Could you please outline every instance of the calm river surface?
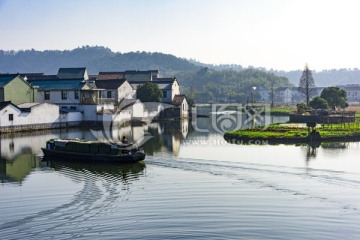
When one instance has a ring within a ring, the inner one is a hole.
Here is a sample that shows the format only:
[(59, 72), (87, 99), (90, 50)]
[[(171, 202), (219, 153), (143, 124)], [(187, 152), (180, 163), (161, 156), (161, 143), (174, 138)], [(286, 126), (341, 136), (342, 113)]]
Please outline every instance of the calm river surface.
[[(56, 137), (94, 139), (109, 135), (100, 131), (78, 130), (46, 132), (29, 135), (5, 136), (1, 137), (0, 184), (0, 239), (228, 239), (360, 239), (360, 143), (342, 143), (324, 144), (316, 148), (310, 146), (245, 144), (237, 145), (227, 144), (220, 133), (211, 128), (213, 123), (211, 118), (201, 118), (194, 124), (183, 122), (155, 123), (145, 127), (132, 127), (110, 131), (113, 138), (124, 136), (139, 142), (145, 131), (152, 136), (143, 146), (147, 154), (146, 161), (130, 165), (79, 164), (63, 162), (41, 162), (41, 148), (48, 139)], [(273, 121), (286, 121), (286, 118), (278, 118)]]

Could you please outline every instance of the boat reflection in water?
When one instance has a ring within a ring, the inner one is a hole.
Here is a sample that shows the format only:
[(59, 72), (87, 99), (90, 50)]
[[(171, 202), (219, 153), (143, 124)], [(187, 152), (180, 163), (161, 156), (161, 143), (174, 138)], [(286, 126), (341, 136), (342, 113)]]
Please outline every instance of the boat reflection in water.
[(136, 180), (143, 175), (145, 170), (146, 166), (145, 162), (139, 162), (126, 164), (112, 163), (103, 163), (93, 162), (89, 163), (81, 162), (73, 162), (57, 160), (47, 160), (43, 162), (42, 166), (62, 173), (73, 179), (78, 177), (77, 173), (74, 176), (73, 172), (82, 172), (87, 174), (91, 174), (99, 178), (111, 178), (115, 181), (120, 181), (126, 185), (130, 181)]
[[(157, 123), (151, 123), (147, 125), (141, 126), (112, 127), (111, 132), (106, 132), (104, 129), (97, 131), (90, 129), (75, 129), (42, 131), (27, 133), (18, 133), (14, 135), (8, 134), (2, 134), (0, 142), (0, 182), (7, 183), (22, 183), (29, 174), (36, 169), (41, 169), (49, 166), (47, 162), (41, 162), (42, 154), (41, 147), (46, 146), (46, 140), (60, 138), (71, 139), (102, 140), (106, 142), (108, 140), (119, 140), (124, 136), (131, 142), (139, 142), (146, 135), (152, 136), (141, 146), (144, 150), (146, 154), (153, 155), (160, 152), (168, 154), (177, 157), (179, 154), (182, 140), (186, 138), (189, 130), (188, 120), (181, 121), (177, 121)], [(117, 169), (118, 175), (129, 174), (136, 173), (136, 169), (142, 165), (134, 165), (129, 169), (129, 165), (119, 166), (110, 166), (107, 164), (102, 167), (98, 165), (85, 164), (86, 169), (94, 170), (96, 167), (100, 172), (104, 170), (112, 172), (111, 168)]]

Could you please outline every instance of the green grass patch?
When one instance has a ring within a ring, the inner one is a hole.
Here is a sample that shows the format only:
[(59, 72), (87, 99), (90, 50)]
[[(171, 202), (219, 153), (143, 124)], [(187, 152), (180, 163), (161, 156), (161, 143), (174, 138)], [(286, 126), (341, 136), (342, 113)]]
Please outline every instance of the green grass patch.
[[(228, 132), (223, 136), (228, 139), (271, 139), (273, 140), (290, 139), (307, 140), (309, 133), (309, 128), (303, 126), (298, 124), (271, 124), (267, 128), (261, 127), (250, 129), (242, 129)], [(360, 136), (360, 123), (351, 123), (349, 124), (338, 124), (320, 125), (316, 127), (316, 131), (320, 133), (321, 138), (324, 139), (344, 137), (344, 138), (349, 137)]]
[(292, 108), (271, 108), (270, 113), (271, 111), (271, 115), (278, 116), (288, 116), (290, 113), (294, 111), (294, 109)]

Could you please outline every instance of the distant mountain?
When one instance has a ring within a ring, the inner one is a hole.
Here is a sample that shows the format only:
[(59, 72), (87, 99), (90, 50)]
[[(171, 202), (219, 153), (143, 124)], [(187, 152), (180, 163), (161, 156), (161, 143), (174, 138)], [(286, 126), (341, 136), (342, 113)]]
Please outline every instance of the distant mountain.
[[(0, 50), (0, 73), (9, 72), (13, 73), (22, 72), (43, 72), (46, 74), (56, 74), (60, 67), (87, 67), (89, 74), (96, 74), (100, 71), (146, 70), (147, 69), (159, 69), (162, 76), (177, 76), (186, 75), (190, 72), (196, 72), (203, 68), (212, 69), (218, 71), (228, 70), (231, 71), (242, 71), (255, 68), (251, 67), (244, 68), (243, 66), (235, 64), (229, 64), (215, 65), (202, 63), (193, 59), (183, 59), (170, 54), (142, 52), (132, 52), (126, 53), (114, 52), (107, 48), (99, 46), (84, 46), (71, 50), (51, 50), (39, 51), (35, 50), (7, 51)], [(316, 86), (320, 86), (324, 87), (333, 85), (350, 84), (360, 84), (360, 69), (333, 69), (321, 71), (312, 71)], [(288, 78), (290, 83), (297, 86), (302, 73), (302, 70), (294, 71), (286, 71), (268, 70), (264, 68), (256, 68), (258, 71), (269, 72), (277, 76)]]
[[(312, 71), (316, 86), (321, 87), (334, 86), (338, 85), (351, 84), (360, 84), (360, 69), (346, 69), (335, 69), (319, 71)], [(289, 71), (269, 70), (265, 68), (255, 68), (251, 66), (244, 68), (243, 66), (235, 64), (220, 64), (222, 65), (205, 64), (197, 61), (193, 59), (188, 60), (194, 64), (202, 67), (206, 67), (220, 71), (223, 70), (227, 70), (242, 71), (246, 69), (256, 69), (261, 71), (273, 73), (274, 75), (287, 78), (292, 85), (298, 86), (302, 72), (302, 70)]]
[[(352, 84), (360, 84), (360, 69), (331, 69), (333, 70), (313, 71), (312, 70), (312, 74), (315, 81), (315, 85), (319, 87), (335, 86), (339, 85)], [(297, 71), (288, 71), (290, 72), (282, 71), (269, 71), (278, 76), (282, 76), (288, 78), (290, 83), (296, 86), (298, 86), (300, 78), (303, 72), (299, 70)]]
[[(218, 65), (202, 63), (194, 59), (189, 59), (188, 61), (196, 65), (201, 67), (205, 67), (213, 69), (219, 71), (224, 70), (228, 70), (241, 71), (247, 69), (237, 64), (222, 64)], [(254, 69), (251, 67), (247, 67), (252, 69)], [(261, 70), (266, 70), (264, 69), (258, 69)]]
[[(245, 68), (240, 65), (232, 64), (215, 65), (202, 63), (196, 60), (179, 58), (170, 54), (143, 52), (130, 52), (126, 53), (114, 52), (108, 48), (97, 46), (84, 46), (71, 50), (51, 50), (39, 51), (35, 50), (7, 51), (0, 50), (0, 73), (19, 73), (42, 72), (46, 74), (56, 74), (60, 67), (86, 67), (89, 74), (97, 74), (101, 71), (148, 70), (159, 69), (161, 77), (171, 77), (176, 76), (183, 91), (190, 95), (201, 96), (202, 101), (219, 101), (226, 98), (226, 96), (235, 97), (240, 101), (245, 101), (248, 97), (250, 89), (254, 87), (265, 87), (270, 89), (272, 85), (275, 89), (281, 86), (297, 86), (301, 77), (302, 71), (284, 71), (268, 70), (264, 68), (259, 68), (249, 67)], [(351, 84), (360, 84), (360, 70), (356, 69), (333, 69), (318, 72), (312, 71), (316, 86), (323, 87), (332, 85)]]

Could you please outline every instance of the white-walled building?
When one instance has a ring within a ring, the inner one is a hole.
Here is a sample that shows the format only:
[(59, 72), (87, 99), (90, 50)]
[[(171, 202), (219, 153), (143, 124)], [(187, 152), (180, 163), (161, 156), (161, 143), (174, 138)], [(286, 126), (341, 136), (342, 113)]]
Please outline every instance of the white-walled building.
[(39, 97), (38, 102), (55, 104), (60, 106), (73, 107), (73, 109), (77, 109), (81, 102), (80, 92), (86, 83), (81, 80), (73, 79), (62, 80), (56, 79), (47, 79), (45, 80), (27, 80), (34, 86), (38, 86), (38, 93)]
[(99, 91), (100, 97), (100, 102), (102, 102), (106, 103), (111, 102), (117, 104), (123, 100), (124, 99), (132, 99), (134, 96), (134, 92), (132, 87), (127, 80), (110, 79), (108, 80), (96, 80), (95, 84)]
[(291, 88), (287, 87), (280, 87), (276, 89), (275, 94), (275, 102), (279, 103), (283, 103), (288, 104), (292, 103), (292, 92)]
[[(162, 91), (163, 97), (161, 102), (164, 103), (172, 103), (173, 100), (175, 96), (180, 94), (180, 87), (178, 82), (176, 78), (157, 78), (156, 80), (152, 81), (152, 83), (157, 84), (160, 90)], [(136, 88), (148, 81), (129, 81), (133, 88), (135, 93), (136, 93)]]
[(137, 119), (142, 120), (144, 116), (144, 105), (140, 100), (136, 99), (123, 99), (120, 104), (119, 109), (121, 111), (128, 111), (133, 119)]
[(182, 118), (187, 118), (188, 116), (189, 110), (189, 106), (187, 101), (185, 95), (175, 95), (174, 99), (173, 100), (173, 105), (177, 107), (179, 111), (179, 117)]
[(52, 104), (42, 103), (29, 103), (21, 104), (17, 106), (9, 102), (2, 102), (1, 105), (0, 115), (2, 116), (0, 124), (0, 128), (7, 127), (18, 127), (26, 125), (31, 125), (50, 124), (55, 123), (60, 121), (59, 108), (58, 106)]
[(360, 102), (360, 85), (358, 84), (348, 84), (344, 86), (340, 86), (338, 87), (346, 91), (347, 95), (347, 98), (348, 102)]
[[(12, 130), (51, 128), (71, 126), (83, 122), (97, 122), (116, 121), (121, 122), (122, 118), (126, 119), (130, 118), (135, 119), (149, 119), (159, 117), (159, 113), (164, 109), (164, 105), (169, 105), (169, 108), (176, 108), (180, 110), (179, 117), (187, 117), (188, 113), (188, 105), (184, 96), (180, 94), (180, 87), (176, 78), (159, 78), (159, 70), (135, 71), (113, 72), (102, 72), (97, 77), (93, 76), (89, 77), (86, 68), (60, 68), (57, 75), (45, 75), (42, 73), (23, 73), (24, 77), (23, 82), (30, 87), (36, 88), (38, 94), (33, 94), (35, 103), (26, 103), (18, 106), (8, 102), (0, 103), (2, 114), (0, 120), (0, 127), (2, 131), (5, 128)], [(147, 82), (151, 82), (157, 85), (163, 94), (162, 102), (156, 107), (149, 106), (145, 109), (144, 105), (141, 101), (136, 99), (136, 88)]]
[(37, 129), (46, 129), (55, 128), (63, 126), (69, 126), (78, 125), (83, 121), (83, 116), (81, 112), (75, 111), (64, 112), (59, 110), (59, 106), (53, 104), (45, 103), (27, 103), (21, 104), (17, 106), (9, 102), (0, 102), (0, 115), (2, 116), (0, 120), (0, 131), (15, 131)]
[(258, 100), (256, 101), (265, 102), (271, 101), (271, 94), (270, 90), (264, 87), (261, 86), (257, 88), (256, 91), (260, 96), (260, 99), (256, 99)]

